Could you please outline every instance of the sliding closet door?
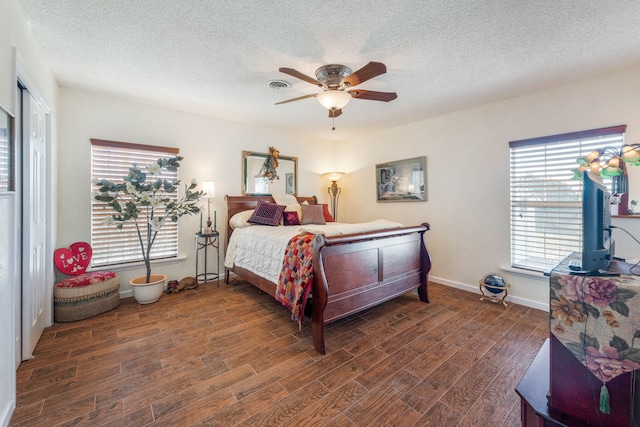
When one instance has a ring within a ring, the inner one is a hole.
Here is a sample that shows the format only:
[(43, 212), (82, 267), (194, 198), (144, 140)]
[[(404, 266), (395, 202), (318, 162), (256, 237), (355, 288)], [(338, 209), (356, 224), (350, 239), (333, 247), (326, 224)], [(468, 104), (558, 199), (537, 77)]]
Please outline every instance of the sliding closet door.
[(45, 305), (47, 303), (46, 242), (47, 231), (45, 214), (47, 204), (45, 180), (47, 176), (46, 148), (45, 144), (46, 138), (45, 129), (46, 119), (44, 110), (29, 92), (25, 90), (22, 95), (23, 117), (23, 234), (23, 269), (22, 292), (23, 323), (22, 361), (31, 358), (36, 345), (47, 323)]

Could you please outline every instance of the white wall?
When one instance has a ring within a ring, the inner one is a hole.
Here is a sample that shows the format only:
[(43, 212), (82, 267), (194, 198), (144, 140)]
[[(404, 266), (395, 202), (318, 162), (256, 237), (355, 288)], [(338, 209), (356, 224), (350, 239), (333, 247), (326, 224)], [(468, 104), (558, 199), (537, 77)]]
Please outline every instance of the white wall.
[(14, 238), (12, 225), (14, 216), (14, 205), (16, 199), (13, 194), (0, 193), (0, 215), (3, 219), (0, 224), (0, 260), (0, 341), (4, 349), (0, 353), (0, 382), (2, 386), (0, 390), (0, 425), (7, 425), (12, 412), (16, 404), (15, 386), (16, 382), (15, 368), (16, 362), (15, 357), (15, 313), (13, 309), (13, 303), (15, 299), (15, 277), (10, 256), (14, 247)]
[[(500, 101), (410, 124), (363, 137), (341, 144), (339, 149), (340, 169), (348, 173), (339, 183), (343, 190), (340, 203), (341, 219), (352, 222), (370, 220), (379, 217), (398, 220), (406, 224), (429, 222), (432, 228), (426, 239), (433, 258), (432, 280), (478, 292), (478, 281), (488, 272), (499, 272), (510, 264), (509, 201), (509, 141), (627, 123), (627, 142), (640, 142), (640, 68), (635, 68), (515, 98)], [(375, 163), (427, 155), (428, 202), (376, 203), (375, 184)], [(515, 301), (543, 309), (548, 302), (547, 278), (536, 279), (502, 270), (512, 287), (509, 292)], [(640, 258), (640, 247), (617, 230), (613, 235), (619, 242), (618, 255)], [(616, 220), (615, 224), (629, 229), (636, 237), (640, 237), (640, 218)], [(629, 187), (640, 188), (640, 175), (633, 174)]]
[[(60, 89), (59, 149), (58, 154), (59, 170), (58, 181), (62, 191), (59, 197), (58, 247), (67, 246), (76, 241), (90, 241), (90, 138), (94, 138), (179, 148), (184, 160), (179, 172), (182, 182), (189, 182), (193, 177), (199, 182), (212, 179), (215, 183), (217, 198), (212, 201), (211, 209), (217, 211), (218, 230), (224, 233), (226, 220), (226, 206), (224, 195), (241, 195), (241, 151), (246, 150), (267, 153), (269, 146), (275, 146), (283, 156), (298, 156), (298, 170), (299, 195), (316, 195), (325, 202), (326, 188), (330, 183), (319, 174), (335, 169), (336, 143), (274, 130), (214, 119), (105, 96), (67, 89)], [(188, 257), (184, 261), (152, 268), (154, 272), (165, 273), (173, 280), (195, 275), (194, 233), (199, 229), (199, 216), (182, 217), (179, 223), (179, 254)], [(132, 270), (121, 270), (121, 296), (130, 296), (130, 278), (143, 274), (143, 269), (137, 268)], [(221, 258), (225, 254), (221, 247)]]

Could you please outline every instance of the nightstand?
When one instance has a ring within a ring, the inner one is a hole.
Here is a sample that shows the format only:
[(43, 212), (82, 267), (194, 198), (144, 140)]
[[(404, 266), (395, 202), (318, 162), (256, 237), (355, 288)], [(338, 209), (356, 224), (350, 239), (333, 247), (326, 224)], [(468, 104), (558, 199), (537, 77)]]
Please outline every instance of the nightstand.
[[(196, 257), (196, 274), (195, 276), (198, 283), (204, 283), (216, 280), (219, 287), (220, 269), (219, 240), (219, 234), (216, 230), (210, 233), (195, 233)], [(215, 272), (209, 271), (208, 257), (209, 259), (208, 250), (211, 247), (211, 252), (215, 252), (215, 260), (216, 268)], [(199, 262), (201, 257), (203, 258), (204, 270), (200, 272)]]

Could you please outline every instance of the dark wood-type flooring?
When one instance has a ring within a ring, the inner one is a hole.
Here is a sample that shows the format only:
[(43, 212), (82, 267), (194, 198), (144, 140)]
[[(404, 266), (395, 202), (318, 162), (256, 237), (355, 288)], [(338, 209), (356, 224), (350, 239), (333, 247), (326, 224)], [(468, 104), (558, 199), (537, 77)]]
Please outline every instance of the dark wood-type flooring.
[(211, 283), (172, 295), (165, 294), (158, 302), (143, 307), (128, 297), (114, 310), (86, 320), (47, 327), (35, 351), (35, 358), (22, 363), (17, 372), (17, 407), (11, 419), (10, 426), (234, 426), (520, 426), (520, 403), (514, 389), (548, 335), (548, 313), (509, 303), (509, 308), (479, 299), (478, 295), (431, 283), (429, 304), (422, 303), (411, 293), (326, 327), (327, 355), (323, 356), (313, 350), (309, 318), (300, 332), (285, 308), (244, 281), (229, 285)]

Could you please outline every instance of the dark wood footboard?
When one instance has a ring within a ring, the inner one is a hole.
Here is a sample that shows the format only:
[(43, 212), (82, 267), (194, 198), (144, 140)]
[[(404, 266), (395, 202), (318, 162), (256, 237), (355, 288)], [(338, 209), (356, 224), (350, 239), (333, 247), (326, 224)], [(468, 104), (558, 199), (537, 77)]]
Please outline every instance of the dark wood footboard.
[[(424, 233), (431, 228), (426, 222), (421, 225), (381, 231), (328, 237), (317, 235), (314, 240), (312, 304), (312, 331), (315, 350), (325, 355), (324, 329), (325, 324), (358, 312), (398, 296), (416, 288), (421, 301), (428, 302), (428, 275), (431, 268), (431, 259), (424, 240)], [(259, 199), (273, 201), (272, 197), (227, 196), (228, 218), (239, 211), (254, 208)], [(277, 285), (242, 268), (234, 267), (231, 271), (274, 297)], [(317, 199), (313, 198), (297, 198), (315, 204)], [(228, 283), (229, 270), (225, 270), (225, 282)], [(231, 234), (232, 229), (228, 228), (227, 237)]]
[(428, 274), (431, 268), (431, 259), (424, 241), (424, 233), (431, 227), (425, 223), (420, 226), (354, 235), (347, 235), (332, 237), (316, 236), (314, 243), (314, 257), (313, 261), (314, 273), (312, 312), (312, 329), (315, 349), (325, 355), (324, 334), (324, 325), (335, 320), (348, 316), (398, 296), (410, 290), (417, 289), (421, 301), (428, 302)]

